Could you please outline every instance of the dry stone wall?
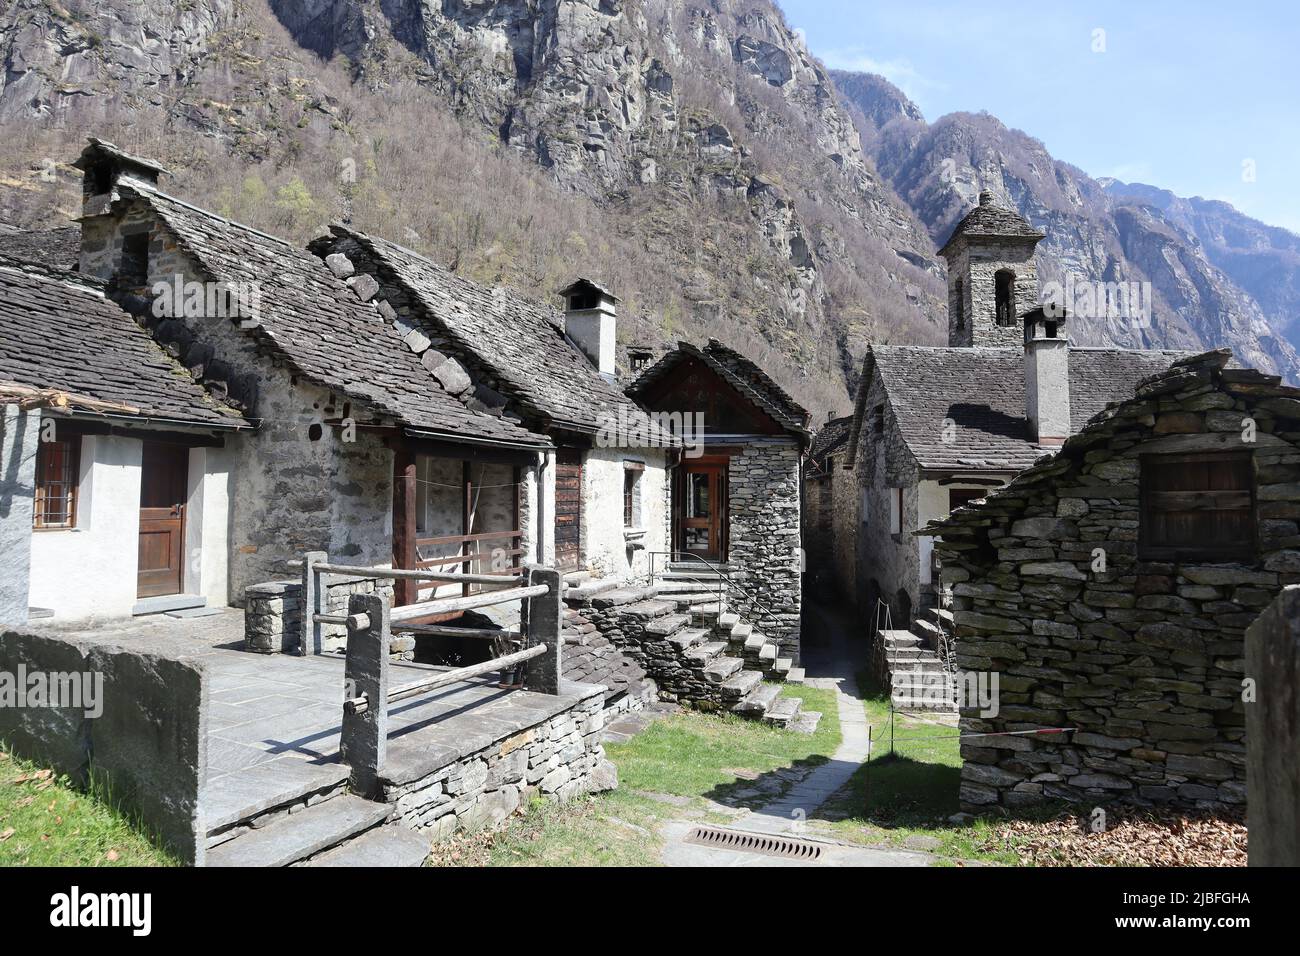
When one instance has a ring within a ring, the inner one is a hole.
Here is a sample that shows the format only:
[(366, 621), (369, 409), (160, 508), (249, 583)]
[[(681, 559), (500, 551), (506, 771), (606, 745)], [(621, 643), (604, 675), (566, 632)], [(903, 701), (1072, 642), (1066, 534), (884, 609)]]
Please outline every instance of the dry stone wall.
[[(999, 733), (1050, 727), (1077, 727), (1072, 734), (984, 737), (963, 740), (960, 799), (964, 810), (1015, 809), (1053, 799), (1099, 803), (1111, 800), (1208, 808), (1242, 805), (1246, 798), (1243, 632), (1282, 586), (1300, 582), (1300, 392), (1250, 370), (1222, 369), (1229, 356), (1220, 352), (1186, 360), (1140, 386), (1136, 399), (1110, 407), (1063, 447), (977, 506), (961, 509), (931, 528), (942, 536), (943, 581), (953, 587), (958, 666), (965, 671), (991, 671), (999, 675), (999, 709), (994, 717), (972, 707), (962, 709), (962, 733)], [(1139, 551), (1142, 455), (1226, 449), (1250, 450), (1254, 462), (1257, 553), (1250, 561), (1149, 560)], [(1243, 420), (1255, 423), (1253, 442), (1243, 442)]]

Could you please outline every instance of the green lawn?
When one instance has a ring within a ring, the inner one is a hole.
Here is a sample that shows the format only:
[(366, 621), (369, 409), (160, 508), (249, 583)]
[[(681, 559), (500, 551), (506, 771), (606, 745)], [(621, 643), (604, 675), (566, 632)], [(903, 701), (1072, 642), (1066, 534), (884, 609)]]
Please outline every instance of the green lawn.
[(434, 865), (609, 866), (658, 866), (661, 842), (656, 832), (663, 821), (684, 816), (710, 822), (726, 820), (715, 803), (739, 808), (765, 802), (792, 784), (797, 771), (825, 762), (841, 741), (834, 691), (791, 685), (783, 687), (783, 693), (804, 699), (804, 709), (823, 713), (816, 734), (803, 735), (728, 715), (714, 715), (688, 711), (663, 717), (626, 743), (606, 746), (609, 758), (618, 766), (620, 779), (617, 791), (578, 799), (563, 807), (537, 800), (524, 813), (512, 817), (501, 830), (464, 837), (434, 848)]
[(814, 816), (824, 821), (818, 825), (839, 838), (859, 842), (921, 845), (949, 858), (1014, 863), (1017, 859), (1011, 850), (991, 852), (982, 848), (993, 832), (994, 825), (982, 819), (961, 827), (948, 823), (947, 818), (957, 812), (961, 762), (957, 728), (895, 714), (891, 755), (889, 696), (867, 672), (857, 675), (873, 737), (873, 758), (855, 773), (846, 787)]
[(103, 792), (88, 792), (74, 788), (67, 779), (0, 749), (0, 866), (175, 866), (177, 861), (142, 834), (125, 815), (113, 808)]

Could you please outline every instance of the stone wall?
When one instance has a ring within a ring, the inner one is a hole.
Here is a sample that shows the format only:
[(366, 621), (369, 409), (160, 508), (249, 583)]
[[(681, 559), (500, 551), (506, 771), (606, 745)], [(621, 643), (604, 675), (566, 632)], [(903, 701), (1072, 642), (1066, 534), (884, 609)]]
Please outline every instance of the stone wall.
[[(1245, 803), (1246, 795), (1245, 717), (1243, 712), (1244, 630), (1281, 586), (1300, 582), (1300, 392), (1250, 370), (1221, 370), (1226, 352), (1181, 361), (1139, 387), (1137, 397), (1100, 415), (1054, 455), (1018, 476), (1011, 484), (932, 529), (942, 535), (943, 581), (953, 587), (958, 667), (1000, 674), (1000, 711), (982, 718), (977, 709), (962, 709), (962, 733), (987, 733), (1049, 727), (1077, 727), (1071, 735), (978, 738), (964, 741), (961, 800), (964, 809), (1016, 808), (1052, 799), (1098, 803), (1111, 800), (1211, 808)], [(1254, 460), (1257, 554), (1249, 561), (1150, 559), (1140, 550), (1142, 455), (1248, 450)], [(1241, 423), (1249, 418), (1258, 430), (1248, 442)]]
[(672, 605), (653, 600), (653, 589), (645, 588), (638, 593), (643, 600), (627, 601), (628, 594), (597, 595), (583, 602), (582, 614), (608, 640), (639, 665), (655, 681), (660, 699), (686, 704), (703, 711), (723, 710), (731, 703), (724, 696), (719, 682), (710, 681), (703, 672), (708, 660), (673, 636), (679, 622)]
[[(282, 580), (251, 585), (245, 589), (245, 648), (256, 653), (298, 653), (303, 632), (301, 596), (302, 585), (300, 580)], [(346, 615), (351, 595), (379, 593), (391, 602), (394, 597), (393, 580), (384, 578), (341, 578), (325, 574), (322, 578), (327, 592), (326, 613)], [(322, 653), (342, 653), (346, 644), (346, 626), (326, 623), (322, 628)], [(390, 644), (390, 652), (401, 660), (412, 660), (414, 655), (414, 639), (408, 634), (393, 634)]]
[(11, 675), (43, 673), (49, 681), (57, 675), (90, 675), (103, 681), (93, 709), (84, 695), (77, 706), (13, 706), (18, 702), (0, 701), (0, 738), (14, 754), (36, 761), (84, 785), (93, 777), (117, 805), (136, 816), (184, 861), (202, 865), (206, 832), (199, 808), (199, 793), (207, 758), (208, 687), (203, 664), (178, 653), (163, 640), (140, 639), (129, 648), (44, 629), (9, 629), (0, 634), (0, 672)]
[[(139, 317), (159, 343), (173, 353), (216, 397), (229, 397), (262, 423), (257, 433), (232, 440), (229, 447), (231, 495), (229, 599), (239, 605), (246, 586), (275, 577), (285, 561), (309, 550), (325, 550), (333, 560), (375, 565), (391, 560), (392, 454), (378, 433), (358, 427), (354, 442), (344, 442), (340, 429), (324, 423), (354, 415), (359, 426), (371, 419), (341, 398), (300, 378), (289, 368), (268, 360), (255, 335), (228, 318), (156, 318), (142, 298)], [(146, 203), (138, 200), (117, 204), (113, 217), (94, 217), (83, 223), (82, 272), (107, 280), (118, 266), (124, 235), (145, 230), (150, 235), (148, 283), (205, 282), (208, 277)]]
[(28, 619), (31, 552), (34, 519), (35, 465), (39, 439), (40, 411), (20, 411), (16, 405), (5, 405), (0, 411), (0, 582), (0, 623), (25, 624)]
[(508, 816), (536, 795), (562, 803), (586, 793), (616, 788), (618, 771), (606, 760), (600, 740), (606, 721), (600, 690), (591, 686), (587, 695), (570, 708), (428, 773), (408, 775), (386, 768), (381, 784), (383, 800), (393, 804), (406, 827), (427, 832), (436, 843), (459, 831), (471, 831), (500, 825)]
[(802, 544), (800, 532), (801, 453), (797, 444), (789, 439), (752, 439), (739, 454), (731, 456), (728, 473), (730, 525), (728, 563), (731, 578), (739, 587), (730, 589), (729, 603), (758, 630), (781, 644), (782, 654), (799, 662), (800, 646)]
[(1249, 863), (1253, 866), (1300, 866), (1300, 757), (1300, 620), (1300, 585), (1286, 588), (1246, 631), (1246, 673), (1256, 681), (1254, 700), (1247, 703), (1248, 765), (1247, 782), (1250, 824)]

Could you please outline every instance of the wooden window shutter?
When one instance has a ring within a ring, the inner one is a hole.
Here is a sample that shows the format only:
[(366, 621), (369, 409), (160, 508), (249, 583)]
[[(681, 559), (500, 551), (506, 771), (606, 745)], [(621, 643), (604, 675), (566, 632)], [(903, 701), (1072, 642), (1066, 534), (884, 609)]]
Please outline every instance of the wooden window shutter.
[(1185, 455), (1148, 455), (1141, 458), (1141, 502), (1139, 553), (1143, 558), (1173, 560), (1251, 560), (1256, 554), (1256, 523), (1253, 461), (1250, 451)]

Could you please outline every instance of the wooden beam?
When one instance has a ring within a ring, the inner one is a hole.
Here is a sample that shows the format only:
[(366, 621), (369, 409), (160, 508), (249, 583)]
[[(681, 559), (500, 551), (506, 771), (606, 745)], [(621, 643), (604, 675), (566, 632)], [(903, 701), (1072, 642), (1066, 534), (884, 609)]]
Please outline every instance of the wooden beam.
[[(417, 478), (416, 457), (407, 442), (400, 442), (394, 450), (393, 495), (393, 566), (397, 569), (415, 570), (417, 565)], [(395, 605), (407, 605), (417, 601), (417, 589), (413, 579), (398, 579), (395, 588)]]

